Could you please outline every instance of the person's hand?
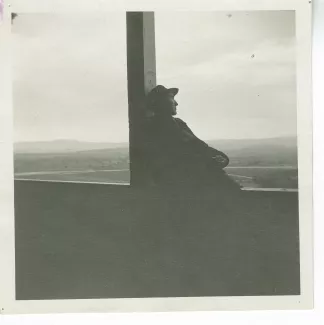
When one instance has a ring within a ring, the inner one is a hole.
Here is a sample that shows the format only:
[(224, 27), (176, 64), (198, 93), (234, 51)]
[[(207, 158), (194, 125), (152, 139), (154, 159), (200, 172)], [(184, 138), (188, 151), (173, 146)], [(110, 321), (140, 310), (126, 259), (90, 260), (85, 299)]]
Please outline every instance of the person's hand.
[(212, 157), (212, 159), (216, 164), (217, 165), (222, 168), (224, 168), (228, 165), (229, 161), (228, 158), (221, 155), (216, 155)]

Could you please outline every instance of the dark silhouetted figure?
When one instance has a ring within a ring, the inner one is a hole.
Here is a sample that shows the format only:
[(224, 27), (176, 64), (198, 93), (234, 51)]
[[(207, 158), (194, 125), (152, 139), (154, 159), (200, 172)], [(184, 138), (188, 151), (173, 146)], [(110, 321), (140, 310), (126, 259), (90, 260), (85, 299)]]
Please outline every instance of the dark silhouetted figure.
[(179, 91), (176, 87), (168, 89), (163, 86), (157, 86), (148, 94), (147, 99), (148, 110), (152, 113), (152, 117), (148, 118), (145, 129), (146, 135), (146, 150), (148, 165), (154, 184), (163, 186), (167, 185), (187, 187), (198, 186), (205, 186), (230, 190), (240, 190), (240, 186), (229, 177), (223, 169), (229, 164), (229, 159), (226, 154), (209, 146), (195, 135), (183, 120), (176, 118), (178, 104), (174, 98)]

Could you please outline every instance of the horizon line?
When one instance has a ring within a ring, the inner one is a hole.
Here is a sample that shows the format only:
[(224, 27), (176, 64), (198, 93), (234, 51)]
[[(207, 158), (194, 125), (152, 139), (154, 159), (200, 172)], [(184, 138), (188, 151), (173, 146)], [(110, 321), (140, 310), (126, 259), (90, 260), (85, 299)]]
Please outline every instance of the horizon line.
[[(118, 144), (129, 144), (129, 141), (121, 141), (117, 142), (113, 141), (97, 141), (81, 140), (71, 139), (65, 138), (67, 139), (62, 139), (42, 140), (37, 140), (17, 141), (13, 141), (14, 144), (21, 143), (36, 143), (45, 142), (43, 143), (50, 142), (69, 142), (88, 143), (92, 143), (97, 144), (101, 143)], [(297, 135), (287, 135), (283, 136), (268, 137), (252, 138), (221, 138), (205, 139), (201, 139), (204, 141), (209, 142), (207, 141), (228, 140), (236, 141), (241, 140), (268, 140), (273, 139), (292, 138), (296, 138), (299, 136)]]

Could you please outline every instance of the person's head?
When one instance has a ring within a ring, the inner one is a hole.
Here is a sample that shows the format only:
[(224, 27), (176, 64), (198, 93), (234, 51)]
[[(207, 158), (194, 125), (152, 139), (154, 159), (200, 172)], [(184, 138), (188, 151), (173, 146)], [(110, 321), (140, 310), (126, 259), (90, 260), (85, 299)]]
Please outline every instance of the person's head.
[(163, 86), (159, 85), (150, 91), (147, 97), (149, 110), (153, 111), (154, 114), (158, 116), (173, 116), (177, 114), (177, 110), (176, 108), (178, 105), (174, 97), (179, 92), (178, 88), (170, 88), (168, 89)]

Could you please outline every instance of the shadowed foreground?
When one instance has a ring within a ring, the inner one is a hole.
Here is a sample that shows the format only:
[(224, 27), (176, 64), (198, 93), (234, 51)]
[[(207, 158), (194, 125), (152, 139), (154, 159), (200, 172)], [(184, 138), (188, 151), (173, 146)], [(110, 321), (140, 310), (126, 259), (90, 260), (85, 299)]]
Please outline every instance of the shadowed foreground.
[(177, 192), (169, 193), (154, 191), (137, 190), (123, 186), (15, 181), (16, 262), (16, 299), (57, 299), (143, 297), (266, 295), (294, 295), (299, 293), (298, 193), (245, 192), (239, 204), (233, 199), (217, 199), (214, 194), (196, 196)]

